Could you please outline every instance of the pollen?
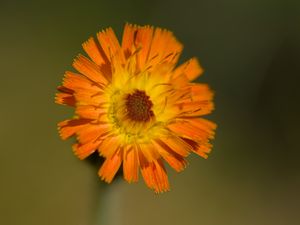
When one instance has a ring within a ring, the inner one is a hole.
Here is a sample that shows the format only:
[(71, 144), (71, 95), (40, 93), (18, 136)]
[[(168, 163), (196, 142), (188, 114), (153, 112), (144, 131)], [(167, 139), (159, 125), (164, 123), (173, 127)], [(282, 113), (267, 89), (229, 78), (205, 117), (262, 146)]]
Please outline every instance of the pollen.
[(154, 114), (152, 110), (153, 103), (151, 102), (150, 97), (144, 92), (146, 91), (138, 90), (136, 89), (132, 94), (128, 94), (126, 98), (126, 107), (127, 117), (131, 120), (139, 122), (148, 122), (153, 116), (154, 118)]

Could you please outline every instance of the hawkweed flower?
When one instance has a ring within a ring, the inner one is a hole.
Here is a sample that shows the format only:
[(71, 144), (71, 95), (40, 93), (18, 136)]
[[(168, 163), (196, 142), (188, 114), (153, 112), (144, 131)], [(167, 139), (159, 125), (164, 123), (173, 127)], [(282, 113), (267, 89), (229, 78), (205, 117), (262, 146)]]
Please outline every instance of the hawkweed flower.
[(110, 183), (122, 164), (124, 179), (130, 183), (138, 181), (139, 169), (147, 186), (157, 192), (169, 191), (168, 177), (164, 165), (164, 160), (176, 171), (182, 171), (187, 165), (186, 157), (193, 152), (206, 159), (212, 147), (208, 140), (213, 138), (216, 125), (212, 122), (200, 117), (208, 114), (213, 110), (213, 94), (208, 85), (191, 82), (204, 72), (195, 57), (176, 67), (177, 62), (183, 48), (182, 44), (167, 30), (150, 26), (141, 26), (126, 24), (124, 30), (121, 45), (113, 30), (109, 28), (97, 34), (97, 40), (92, 37), (83, 44), (83, 48), (89, 57), (79, 55), (72, 63), (77, 72), (66, 71), (62, 86), (57, 87), (59, 91), (56, 95), (56, 103), (75, 107), (75, 116), (58, 124), (60, 134), (63, 140), (75, 135), (77, 139), (77, 143), (73, 145), (73, 150), (78, 159), (84, 159), (93, 153), (98, 152), (105, 160), (98, 173), (102, 180)]

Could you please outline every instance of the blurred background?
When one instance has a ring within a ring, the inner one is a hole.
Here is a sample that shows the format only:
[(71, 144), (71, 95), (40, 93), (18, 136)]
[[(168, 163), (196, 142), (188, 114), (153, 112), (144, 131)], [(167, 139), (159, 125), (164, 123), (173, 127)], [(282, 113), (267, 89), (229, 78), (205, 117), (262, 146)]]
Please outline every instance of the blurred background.
[[(112, 0), (74, 1), (0, 0), (0, 44), (1, 48), (0, 63), (1, 67), (0, 80), (1, 121), (0, 132), (0, 225), (146, 225), (150, 224), (175, 225), (295, 225), (300, 224), (300, 129), (300, 91), (300, 1), (294, 0), (164, 0), (140, 1), (136, 0), (118, 1)], [(197, 81), (208, 83), (215, 91), (216, 111), (208, 118), (219, 124), (213, 150), (207, 161), (193, 155), (188, 158), (190, 164), (184, 172), (177, 174), (169, 169), (171, 192), (157, 195), (147, 188), (141, 178), (138, 184), (128, 185), (121, 177), (108, 186), (97, 178), (98, 166), (78, 160), (71, 151), (71, 141), (62, 142), (57, 134), (56, 123), (72, 116), (72, 109), (54, 104), (55, 89), (61, 82), (64, 71), (71, 69), (72, 59), (82, 51), (80, 44), (107, 26), (112, 26), (120, 37), (125, 22), (154, 25), (172, 30), (185, 47), (181, 61), (196, 55), (205, 69), (205, 74)]]

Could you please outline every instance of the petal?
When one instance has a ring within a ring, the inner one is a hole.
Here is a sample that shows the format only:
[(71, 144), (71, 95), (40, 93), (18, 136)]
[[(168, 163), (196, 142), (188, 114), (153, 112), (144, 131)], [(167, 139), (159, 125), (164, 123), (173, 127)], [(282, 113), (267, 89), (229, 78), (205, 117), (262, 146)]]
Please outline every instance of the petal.
[(102, 93), (94, 94), (92, 92), (86, 91), (79, 91), (81, 92), (76, 92), (75, 91), (74, 96), (77, 102), (77, 105), (91, 105), (96, 107), (100, 107), (106, 104), (107, 103), (107, 99), (105, 97)]
[(84, 42), (82, 45), (84, 49), (90, 58), (98, 65), (106, 64), (108, 60), (102, 48), (98, 45), (93, 37), (92, 37), (87, 40), (89, 41)]
[(98, 65), (101, 71), (106, 78), (107, 80), (111, 80), (112, 72), (110, 63), (104, 52), (104, 51), (100, 45), (93, 39), (95, 38), (90, 38), (89, 40), (82, 44), (84, 49), (92, 60)]
[(102, 165), (98, 173), (98, 174), (101, 178), (103, 180), (108, 183), (109, 183), (112, 181), (120, 166), (122, 161), (122, 152), (120, 149), (111, 157), (106, 159)]
[(124, 28), (122, 40), (122, 48), (124, 52), (125, 57), (128, 58), (135, 52), (136, 48), (134, 44), (134, 41), (138, 27), (138, 26), (126, 23)]
[(175, 78), (181, 75), (184, 75), (191, 81), (195, 79), (203, 73), (203, 69), (200, 65), (197, 59), (196, 58), (192, 58), (175, 69), (174, 72), (173, 77)]
[(90, 105), (78, 105), (76, 108), (76, 114), (82, 118), (94, 119), (95, 120), (100, 120), (101, 116), (103, 116), (106, 112), (107, 110), (100, 107), (98, 107)]
[(128, 181), (129, 183), (133, 182), (137, 182), (138, 178), (138, 164), (139, 166), (137, 148), (134, 146), (128, 147), (128, 145), (124, 150), (123, 163), (123, 167), (124, 179)]
[(73, 95), (68, 93), (56, 93), (55, 99), (55, 103), (63, 105), (67, 105), (72, 106), (74, 107), (76, 103), (76, 101)]
[(206, 141), (207, 139), (212, 137), (214, 133), (213, 134), (213, 130), (209, 129), (206, 129), (205, 125), (202, 121), (197, 118), (198, 119), (193, 118), (195, 119), (191, 119), (181, 120), (174, 123), (169, 124), (168, 127), (171, 131), (180, 136), (191, 139), (202, 140)]
[(83, 129), (81, 129), (76, 132), (78, 141), (82, 144), (89, 142), (94, 141), (101, 138), (101, 137), (109, 131), (109, 125), (107, 124), (90, 124)]
[(189, 146), (184, 143), (179, 137), (173, 136), (169, 136), (171, 137), (162, 137), (159, 139), (154, 141), (162, 147), (164, 148), (168, 148), (180, 155), (184, 157), (188, 156), (190, 154), (190, 150)]
[(122, 50), (118, 40), (112, 28), (108, 28), (108, 29), (98, 33), (97, 36), (103, 50), (107, 58), (111, 61), (113, 57), (118, 57), (118, 59), (117, 59), (119, 62), (124, 64), (125, 62), (125, 58)]
[(198, 147), (196, 147), (198, 148), (194, 150), (195, 153), (202, 157), (206, 159), (208, 158), (208, 155), (206, 154), (210, 153), (210, 152), (212, 148), (212, 144), (211, 144), (207, 142), (205, 143), (199, 143)]
[(58, 124), (59, 131), (61, 138), (65, 140), (66, 139), (72, 136), (77, 132), (83, 128), (91, 122), (91, 120), (87, 119), (70, 119), (72, 120), (67, 120), (63, 121)]
[(205, 84), (197, 84), (195, 83), (189, 84), (187, 78), (184, 76), (178, 76), (177, 78), (172, 81), (172, 82), (177, 89), (172, 95), (168, 96), (169, 100), (175, 103), (179, 110), (181, 109), (180, 106), (183, 105), (183, 106), (194, 103), (203, 104), (210, 102), (213, 98), (213, 93), (209, 86)]
[(191, 146), (189, 147), (193, 150), (191, 151), (195, 151), (198, 147), (199, 145), (197, 141), (190, 139), (182, 137), (179, 138), (183, 140), (181, 141), (183, 141), (189, 146)]
[(105, 76), (102, 71), (101, 71), (99, 66), (98, 66), (93, 62), (88, 59), (82, 55), (78, 55), (77, 59), (74, 60), (73, 65), (74, 68), (89, 79), (99, 85), (103, 85), (107, 84), (107, 80)]
[(102, 138), (102, 139), (101, 143), (98, 148), (99, 154), (107, 158), (111, 157), (120, 147), (121, 145), (121, 143), (117, 136), (107, 136), (111, 132), (107, 132), (102, 135), (107, 135)]
[(213, 102), (209, 101), (184, 101), (184, 102), (176, 104), (175, 105), (175, 109), (178, 115), (178, 117), (190, 117), (201, 116), (206, 115), (212, 112), (214, 108), (214, 106)]
[(180, 155), (175, 152), (169, 148), (165, 148), (156, 143), (152, 143), (154, 144), (156, 149), (157, 149), (159, 153), (163, 158), (175, 171), (179, 172), (183, 170), (187, 165), (187, 161)]
[(88, 91), (93, 93), (94, 94), (102, 91), (102, 87), (96, 84), (90, 80), (86, 77), (80, 74), (74, 73), (70, 71), (66, 71), (64, 77), (63, 82), (63, 86), (71, 90), (76, 92), (83, 91)]
[(149, 53), (151, 46), (153, 34), (153, 27), (147, 26), (142, 26), (144, 27), (139, 27), (135, 36), (134, 44), (138, 50), (137, 57), (137, 62), (140, 69), (141, 70), (143, 70), (147, 62)]
[(197, 142), (197, 141), (186, 138), (181, 137), (181, 139), (189, 145), (191, 146), (193, 152), (206, 159), (207, 159), (208, 156), (207, 155), (211, 150), (212, 146), (208, 141), (204, 142)]
[(212, 91), (209, 87), (208, 85), (204, 84), (193, 84), (189, 86), (191, 94), (191, 99), (194, 101), (203, 101), (212, 100), (213, 96), (213, 92)]
[(169, 191), (169, 184), (167, 174), (163, 164), (162, 160), (158, 159), (157, 161), (151, 162), (149, 163), (144, 157), (141, 153), (139, 155), (139, 159), (141, 168), (141, 172), (145, 182), (148, 187), (152, 189), (157, 193), (168, 191)]
[(154, 66), (162, 62), (167, 63), (175, 64), (176, 63), (181, 52), (183, 48), (182, 44), (178, 42), (171, 32), (160, 28), (156, 28), (154, 32), (153, 39), (152, 38), (151, 48), (149, 53), (148, 60), (149, 65)]
[(161, 157), (157, 149), (153, 144), (154, 143), (148, 143), (142, 144), (141, 142), (138, 146), (138, 150), (142, 153), (148, 162), (152, 162), (157, 160), (157, 159)]
[[(202, 118), (198, 118), (195, 120), (198, 120), (198, 122), (196, 122), (196, 125), (200, 127), (200, 126), (206, 129), (207, 130), (215, 130), (217, 127), (216, 123), (213, 122), (209, 120)], [(192, 121), (194, 122), (194, 118)]]
[(199, 133), (199, 136), (203, 137), (203, 139), (208, 139), (206, 138), (212, 139), (214, 138), (214, 134), (215, 134), (214, 130), (216, 129), (217, 125), (214, 123), (206, 119), (200, 118), (191, 118), (186, 120), (186, 122), (197, 129)]
[(76, 156), (80, 159), (82, 160), (84, 159), (96, 151), (100, 143), (100, 141), (91, 141), (84, 144), (75, 144), (71, 147), (73, 147), (73, 151)]

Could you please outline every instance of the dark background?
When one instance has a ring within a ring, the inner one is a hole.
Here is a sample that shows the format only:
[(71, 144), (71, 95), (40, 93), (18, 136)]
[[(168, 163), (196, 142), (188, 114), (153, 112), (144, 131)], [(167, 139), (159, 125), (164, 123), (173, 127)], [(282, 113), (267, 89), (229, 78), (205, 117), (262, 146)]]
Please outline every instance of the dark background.
[[(300, 130), (300, 94), (299, 90), (300, 74), (300, 2), (296, 0), (190, 0), (140, 1), (136, 0), (120, 1), (16, 1), (0, 0), (0, 100), (1, 104), (0, 117), (0, 224), (11, 225), (145, 225), (151, 224), (196, 225), (300, 225), (300, 159)], [(208, 83), (215, 91), (216, 110), (209, 118), (218, 124), (214, 148), (207, 161), (195, 156), (189, 156), (189, 167), (180, 174), (170, 171), (171, 192), (157, 196), (145, 186), (142, 180), (137, 184), (129, 185), (120, 179), (107, 186), (97, 178), (97, 168), (86, 162), (81, 162), (73, 156), (71, 149), (72, 141), (62, 142), (57, 135), (56, 124), (72, 115), (72, 110), (54, 104), (55, 87), (60, 84), (64, 71), (71, 69), (71, 63), (76, 54), (82, 52), (81, 43), (102, 29), (111, 25), (120, 37), (125, 22), (154, 25), (172, 30), (185, 47), (181, 61), (197, 56), (206, 72), (198, 81)]]

